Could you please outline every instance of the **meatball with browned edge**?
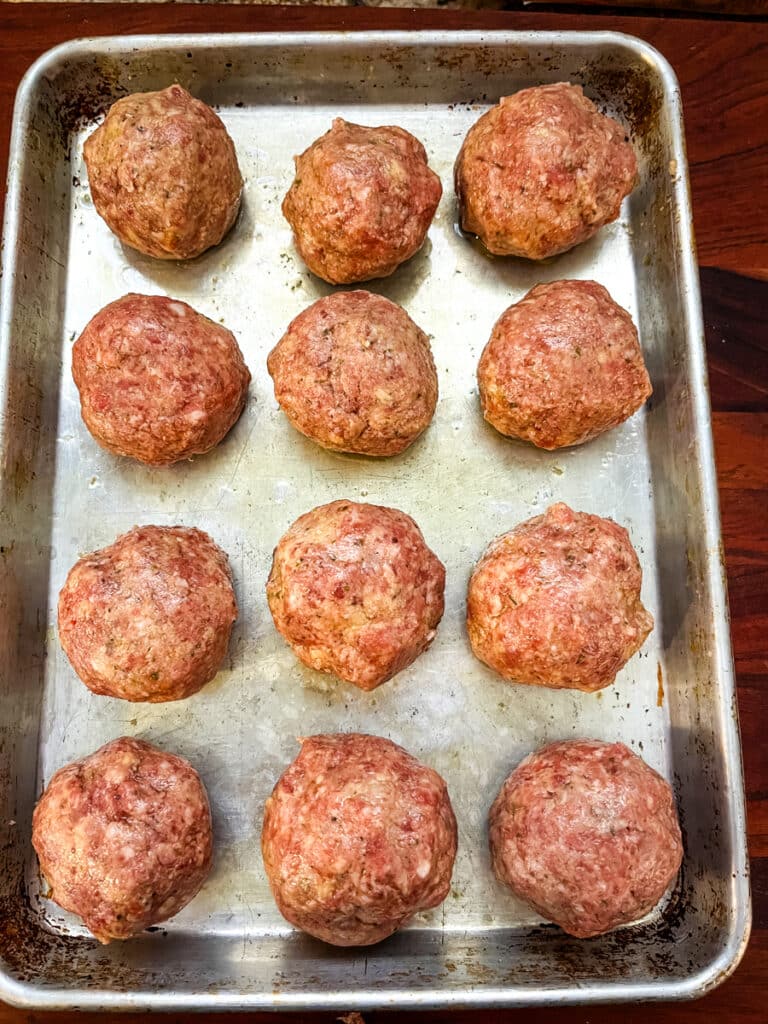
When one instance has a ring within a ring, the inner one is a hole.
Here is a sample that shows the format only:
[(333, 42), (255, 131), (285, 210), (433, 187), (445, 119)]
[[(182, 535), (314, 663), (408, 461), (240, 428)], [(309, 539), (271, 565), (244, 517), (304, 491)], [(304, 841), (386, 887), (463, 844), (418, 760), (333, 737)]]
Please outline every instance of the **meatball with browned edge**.
[(177, 914), (198, 893), (210, 871), (213, 845), (211, 817), (206, 791), (196, 771), (186, 760), (137, 739), (122, 737), (55, 772), (34, 810), (32, 840), (44, 876), (51, 888), (50, 898), (66, 910), (79, 916), (100, 943), (126, 939)]
[(374, 689), (411, 664), (432, 643), (444, 609), (445, 570), (439, 559), (427, 546), (415, 521), (399, 510), (340, 499), (300, 516), (276, 545), (266, 596), (275, 625), (298, 657), (308, 667), (334, 674), (366, 691)]
[(493, 869), (498, 879), (545, 917), (578, 938), (592, 937), (640, 919), (657, 905), (680, 868), (683, 852), (682, 841), (673, 795), (668, 783), (625, 745), (586, 739), (552, 743), (525, 758), (506, 780), (489, 812), (489, 837)]
[(265, 806), (261, 848), (267, 875), (280, 912), (293, 925), (326, 942), (340, 946), (368, 945), (386, 938), (418, 912), (439, 905), (448, 895), (457, 845), (457, 826), (445, 783), (438, 774), (391, 741), (375, 736), (350, 733), (302, 738), (300, 753), (278, 782)]
[(593, 281), (565, 280), (535, 286), (523, 299), (508, 308), (497, 321), (480, 360), (477, 373), (483, 417), (504, 435), (520, 438), (548, 450), (583, 443), (625, 421), (641, 407), (652, 391), (635, 327), (629, 314), (613, 300), (605, 288)]
[(268, 358), (268, 370), (273, 379), (276, 398), (294, 427), (327, 449), (376, 456), (390, 456), (404, 451), (429, 425), (435, 410), (438, 389), (437, 376), (428, 338), (401, 307), (381, 296), (362, 290), (334, 293), (317, 301), (295, 318)]
[(129, 95), (114, 103), (103, 122), (85, 141), (84, 152), (92, 199), (96, 210), (122, 242), (147, 255), (162, 259), (190, 259), (218, 244), (233, 225), (238, 213), (243, 185), (234, 146), (219, 116), (208, 106), (177, 84), (160, 91)]
[(424, 147), (411, 133), (395, 126), (361, 127), (336, 117), (330, 130), (295, 159), (296, 175), (281, 207), (292, 229), (299, 254), (313, 273), (333, 284), (344, 284), (388, 276), (421, 248), (443, 191), (438, 177), (428, 166)]
[(462, 229), (478, 236), (490, 253), (539, 260), (562, 253), (592, 237), (600, 228), (618, 218), (622, 201), (633, 189), (637, 174), (637, 160), (623, 128), (616, 121), (600, 113), (578, 85), (559, 83), (528, 88), (503, 98), (469, 129), (456, 162), (454, 174)]
[(109, 546), (81, 558), (70, 571), (58, 599), (58, 623), (60, 642), (78, 676), (92, 692), (131, 701), (164, 702), (188, 697), (214, 678), (225, 658), (237, 608), (227, 556), (206, 533), (193, 528), (144, 526), (129, 531)]
[(473, 571), (468, 588), (467, 628), (474, 655), (508, 680), (519, 683), (592, 692), (610, 685), (626, 662), (638, 651), (653, 627), (653, 618), (640, 601), (642, 571), (626, 530), (609, 519), (572, 510), (560, 502), (550, 507), (545, 514), (526, 521), (492, 541)]
[(72, 348), (72, 374), (79, 393), (83, 421), (96, 441), (107, 450), (155, 466), (168, 465), (209, 451), (223, 439), (242, 413), (251, 377), (234, 335), (181, 301), (165, 297), (130, 293), (106, 306), (92, 318)]

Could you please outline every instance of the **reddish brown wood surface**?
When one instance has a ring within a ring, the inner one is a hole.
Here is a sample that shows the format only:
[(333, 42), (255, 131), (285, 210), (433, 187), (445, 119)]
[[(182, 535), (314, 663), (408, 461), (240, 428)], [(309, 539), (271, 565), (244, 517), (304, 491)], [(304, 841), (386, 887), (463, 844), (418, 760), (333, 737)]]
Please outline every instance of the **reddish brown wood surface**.
[[(91, 35), (148, 32), (401, 28), (612, 28), (638, 35), (656, 46), (671, 61), (680, 79), (683, 95), (709, 357), (714, 425), (745, 763), (754, 903), (753, 937), (743, 962), (733, 977), (703, 1000), (689, 1004), (526, 1011), (401, 1014), (395, 1019), (437, 1024), (502, 1024), (514, 1020), (560, 1024), (644, 1024), (650, 1015), (656, 1024), (702, 1024), (707, 1021), (761, 1024), (768, 1019), (768, 504), (768, 200), (765, 193), (768, 170), (768, 23), (586, 13), (419, 11), (360, 8), (271, 8), (175, 5), (50, 4), (0, 5), (0, 180), (4, 181), (13, 97), (23, 72), (40, 52), (66, 39)], [(186, 1017), (200, 1024), (238, 1020), (317, 1024), (335, 1019), (334, 1015), (250, 1015), (238, 1018), (227, 1014)], [(27, 1013), (0, 1006), (0, 1024), (64, 1022), (75, 1015)], [(143, 1015), (120, 1015), (122, 1024), (147, 1024), (153, 1018)], [(391, 1014), (365, 1014), (366, 1024), (393, 1019)], [(103, 1015), (77, 1014), (78, 1022), (104, 1020)], [(163, 1019), (178, 1022), (183, 1018), (174, 1013)]]

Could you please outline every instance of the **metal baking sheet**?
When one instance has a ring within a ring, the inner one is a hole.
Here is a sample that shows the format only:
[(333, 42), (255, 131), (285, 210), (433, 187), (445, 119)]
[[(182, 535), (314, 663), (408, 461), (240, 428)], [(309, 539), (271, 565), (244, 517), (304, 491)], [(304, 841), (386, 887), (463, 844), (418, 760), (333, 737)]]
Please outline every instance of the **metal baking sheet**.
[[(489, 1006), (692, 997), (714, 986), (735, 966), (746, 943), (750, 920), (741, 765), (679, 90), (669, 64), (642, 41), (617, 34), (512, 32), (138, 37), (78, 41), (51, 51), (33, 66), (19, 89), (12, 140), (2, 288), (2, 501), (0, 549), (0, 997), (34, 1007), (174, 1008), (331, 1008)], [(324, 452), (293, 431), (275, 405), (265, 358), (293, 315), (331, 289), (303, 268), (278, 207), (293, 175), (292, 159), (339, 116), (366, 124), (400, 124), (422, 139), (445, 192), (425, 248), (390, 278), (368, 286), (403, 305), (432, 338), (441, 391), (435, 421), (409, 453), (379, 461)], [(449, 899), (384, 943), (365, 949), (332, 949), (288, 927), (270, 898), (258, 846), (263, 803), (281, 770), (295, 756), (300, 733), (358, 729), (391, 737), (437, 769), (447, 780), (459, 821), (460, 847)], [(577, 736), (622, 739), (672, 781), (687, 846), (683, 871), (671, 898), (640, 924), (587, 942), (569, 938), (514, 899), (491, 875), (485, 829), (486, 812), (503, 778), (523, 756), (546, 741)], [(215, 869), (200, 895), (171, 922), (130, 942), (102, 947), (45, 896), (29, 841), (33, 803), (56, 768), (120, 734), (137, 735), (188, 757), (201, 772), (212, 800), (216, 837)], [(471, 568), (490, 539), (559, 499), (627, 525), (644, 568), (643, 599), (656, 618), (655, 632), (610, 688), (596, 695), (508, 685), (472, 657), (463, 626), (465, 589)], [(432, 649), (393, 681), (369, 695), (301, 667), (271, 625), (264, 592), (273, 546), (298, 514), (338, 496), (393, 505), (413, 515), (447, 568), (447, 611)], [(76, 678), (58, 644), (55, 611), (58, 591), (72, 562), (137, 523), (190, 524), (208, 531), (230, 554), (241, 611), (224, 671), (199, 694), (181, 703), (139, 706), (91, 695)], [(465, 132), (488, 105), (521, 87), (567, 79), (581, 84), (600, 107), (625, 123), (638, 153), (641, 181), (616, 222), (570, 253), (543, 264), (489, 258), (457, 231), (451, 167)], [(174, 468), (152, 469), (111, 457), (84, 430), (70, 371), (71, 342), (98, 308), (130, 290), (180, 297), (235, 331), (254, 377), (249, 402), (231, 436), (211, 454)], [(536, 283), (566, 276), (600, 280), (637, 321), (655, 392), (646, 409), (614, 431), (578, 449), (549, 453), (501, 438), (481, 420), (474, 373), (479, 354), (499, 313)], [(93, 210), (82, 160), (82, 141), (111, 102), (128, 92), (160, 88), (176, 80), (218, 109), (234, 139), (246, 182), (244, 210), (224, 244), (190, 263), (155, 262), (121, 246)]]

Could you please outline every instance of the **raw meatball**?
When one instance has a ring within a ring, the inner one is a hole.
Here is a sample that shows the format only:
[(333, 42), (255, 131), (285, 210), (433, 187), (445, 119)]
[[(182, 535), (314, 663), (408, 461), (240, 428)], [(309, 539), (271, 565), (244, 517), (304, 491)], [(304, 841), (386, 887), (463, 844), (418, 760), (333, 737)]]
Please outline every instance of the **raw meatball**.
[(624, 130), (616, 121), (599, 113), (593, 103), (584, 96), (580, 86), (562, 83), (526, 89), (503, 99), (480, 118), (468, 132), (456, 162), (455, 179), (462, 228), (479, 236), (490, 253), (544, 259), (565, 251), (593, 236), (601, 227), (619, 217), (621, 202), (634, 186), (637, 173), (637, 160)]
[(358, 734), (317, 735), (301, 741), (301, 753), (280, 778), (266, 804), (262, 835), (262, 850), (266, 872), (279, 910), (289, 922), (318, 938), (338, 946), (368, 945), (386, 938), (418, 912), (439, 905), (448, 894), (457, 845), (456, 822), (444, 780), (397, 745), (380, 737)]
[(276, 547), (266, 593), (275, 625), (301, 661), (313, 669), (334, 674), (364, 690), (372, 690), (411, 664), (432, 643), (444, 609), (445, 569), (425, 543), (417, 524), (407, 515), (395, 509), (340, 500), (317, 508), (297, 519)]
[(58, 619), (60, 642), (79, 678), (95, 693), (134, 701), (165, 702), (190, 696), (216, 675), (225, 657), (237, 609), (227, 557), (206, 533), (193, 528), (142, 526), (122, 535), (112, 545), (81, 558), (70, 571), (59, 596)]
[(503, 434), (520, 438), (548, 450), (582, 443), (619, 424), (638, 411), (652, 391), (635, 327), (629, 314), (612, 300), (605, 288), (593, 281), (563, 281), (535, 286), (521, 301), (509, 307), (496, 323), (478, 365), (478, 382), (484, 418)]
[(574, 936), (585, 939), (641, 918), (656, 905), (679, 870), (683, 849), (672, 791), (666, 781), (623, 744), (586, 740), (553, 743), (528, 756), (505, 781), (490, 811), (489, 833), (492, 862), (496, 876), (536, 910)]
[(206, 452), (219, 443), (238, 419), (244, 407), (250, 376), (233, 333), (202, 315), (183, 302), (160, 296), (128, 294), (106, 306), (92, 318), (72, 348), (72, 373), (80, 395), (82, 419), (97, 442), (107, 450), (152, 465), (166, 465)]
[(50, 897), (66, 910), (78, 916), (101, 943), (128, 938), (178, 913), (198, 893), (210, 870), (212, 859), (212, 828), (208, 797), (198, 774), (186, 760), (137, 739), (122, 737), (56, 772), (34, 810), (32, 840), (41, 869), (52, 890)]
[(173, 85), (162, 91), (129, 95), (112, 105), (103, 124), (85, 141), (84, 154), (94, 207), (121, 241), (147, 255), (163, 259), (190, 259), (219, 243), (237, 218), (243, 184), (233, 144), (220, 118), (204, 103), (194, 98), (179, 85)]
[(653, 619), (640, 602), (642, 571), (626, 530), (609, 519), (573, 511), (561, 502), (549, 508), (545, 515), (532, 518), (492, 542), (477, 565), (469, 582), (467, 624), (470, 641), (475, 655), (509, 681), (558, 688), (570, 688), (591, 692), (609, 686), (625, 663), (636, 653), (652, 629)]
[(276, 398), (294, 427), (324, 447), (334, 450), (378, 456), (394, 455), (406, 449), (431, 422), (437, 399), (437, 377), (428, 338), (401, 307), (381, 297), (362, 290), (336, 293), (317, 301), (293, 320), (284, 336), (269, 355), (267, 367), (274, 381)]
[(293, 230), (296, 247), (311, 271), (332, 284), (342, 284), (386, 277), (421, 248), (443, 191), (438, 176), (428, 167), (425, 149), (413, 135), (399, 127), (364, 127), (336, 118), (331, 129), (295, 159), (296, 176), (281, 208)]

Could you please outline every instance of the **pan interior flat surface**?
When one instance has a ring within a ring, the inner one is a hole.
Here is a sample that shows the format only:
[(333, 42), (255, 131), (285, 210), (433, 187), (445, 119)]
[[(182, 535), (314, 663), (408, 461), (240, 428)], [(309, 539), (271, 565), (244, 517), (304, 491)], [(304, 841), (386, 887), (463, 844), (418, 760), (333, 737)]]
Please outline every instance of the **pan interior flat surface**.
[[(54, 988), (69, 989), (76, 1004), (177, 1006), (206, 1004), (212, 990), (229, 1005), (344, 1005), (353, 992), (360, 1004), (551, 1001), (666, 996), (739, 942), (732, 870), (740, 855), (729, 828), (741, 805), (725, 778), (740, 769), (729, 760), (729, 650), (714, 566), (717, 526), (706, 432), (706, 392), (688, 308), (692, 245), (686, 209), (679, 209), (682, 144), (664, 73), (625, 42), (558, 36), (505, 48), (500, 42), (330, 41), (313, 49), (296, 43), (160, 44), (132, 49), (119, 42), (90, 58), (78, 51), (60, 75), (72, 90), (92, 74), (113, 97), (178, 81), (217, 108), (236, 146), (246, 188), (240, 219), (222, 245), (190, 263), (157, 262), (122, 246), (97, 215), (90, 199), (81, 148), (96, 119), (80, 118), (57, 165), (58, 200), (51, 215), (62, 268), (52, 304), (18, 312), (25, 285), (17, 279), (15, 325), (20, 335), (45, 321), (51, 348), (41, 366), (58, 398), (41, 413), (42, 467), (14, 504), (22, 533), (26, 501), (35, 503), (48, 573), (37, 581), (39, 646), (23, 655), (36, 672), (38, 737), (35, 787), (17, 821), (28, 824), (32, 802), (57, 768), (119, 735), (139, 736), (191, 760), (209, 788), (216, 832), (215, 868), (201, 894), (157, 934), (99, 951), (78, 921), (45, 897), (32, 851), (21, 844), (31, 917), (74, 966), (68, 983), (56, 977), (56, 954), (46, 953)], [(296, 313), (333, 289), (305, 270), (279, 206), (293, 176), (293, 157), (329, 128), (334, 116), (367, 125), (398, 124), (421, 139), (445, 190), (424, 249), (388, 279), (362, 285), (401, 304), (431, 338), (441, 391), (435, 418), (425, 435), (401, 457), (375, 460), (326, 452), (293, 431), (274, 400), (265, 358)], [(365, 951), (332, 950), (295, 933), (276, 911), (263, 871), (258, 840), (264, 800), (305, 734), (348, 729), (389, 736), (445, 777), (459, 822), (459, 850), (449, 899), (381, 946)], [(486, 813), (503, 779), (522, 757), (545, 742), (574, 737), (622, 740), (674, 784), (687, 840), (687, 863), (674, 894), (640, 925), (585, 944), (567, 938), (510, 895), (491, 875), (486, 836)], [(472, 567), (492, 538), (559, 500), (626, 525), (644, 568), (642, 599), (657, 621), (652, 635), (610, 688), (593, 695), (506, 684), (471, 655), (464, 624), (466, 586)], [(162, 705), (134, 704), (93, 696), (76, 677), (57, 642), (56, 602), (67, 572), (80, 555), (104, 546), (134, 524), (192, 525), (207, 531), (230, 555), (240, 610), (226, 665), (214, 681), (188, 700)], [(392, 681), (370, 694), (302, 667), (273, 627), (264, 592), (274, 546), (297, 515), (340, 497), (397, 507), (413, 516), (447, 569), (446, 612), (431, 649)], [(626, 125), (638, 152), (641, 183), (616, 221), (574, 251), (541, 264), (491, 258), (458, 230), (451, 167), (467, 129), (497, 97), (524, 86), (570, 78)], [(101, 451), (84, 428), (71, 372), (71, 343), (100, 307), (130, 291), (175, 296), (234, 331), (254, 379), (245, 412), (226, 440), (210, 454), (170, 468), (151, 469)], [(549, 453), (501, 437), (481, 419), (475, 376), (477, 361), (497, 317), (536, 283), (585, 277), (600, 281), (637, 322), (655, 393), (648, 406), (622, 426), (581, 447)], [(84, 114), (104, 106), (86, 92)]]

